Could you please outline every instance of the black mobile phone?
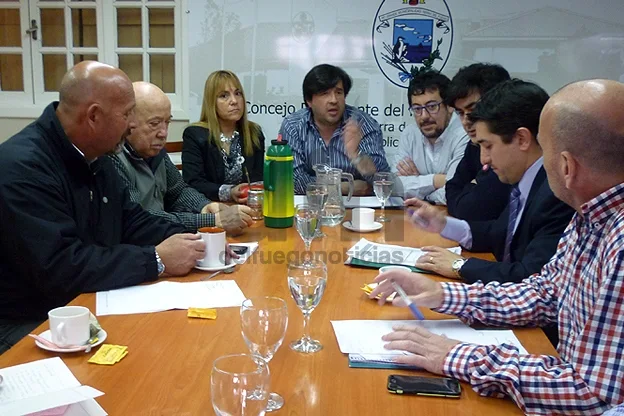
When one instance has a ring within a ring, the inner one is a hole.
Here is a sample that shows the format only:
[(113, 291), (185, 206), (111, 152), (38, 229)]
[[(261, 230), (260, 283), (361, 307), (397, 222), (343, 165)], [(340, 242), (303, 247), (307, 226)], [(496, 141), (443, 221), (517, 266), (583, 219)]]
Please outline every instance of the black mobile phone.
[(450, 378), (416, 376), (390, 375), (388, 378), (387, 388), (389, 392), (397, 394), (409, 394), (440, 397), (459, 398), (461, 394), (461, 386), (458, 380)]
[(246, 246), (231, 245), (229, 246), (232, 251), (238, 255), (243, 255), (248, 251), (248, 247)]

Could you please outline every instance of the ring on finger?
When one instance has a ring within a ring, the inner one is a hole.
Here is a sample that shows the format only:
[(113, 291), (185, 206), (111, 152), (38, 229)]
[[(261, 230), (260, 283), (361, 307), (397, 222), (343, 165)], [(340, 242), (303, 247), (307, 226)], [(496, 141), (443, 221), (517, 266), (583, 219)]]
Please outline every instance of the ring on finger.
[(431, 256), (429, 256), (429, 262), (432, 263), (434, 262), (434, 258)]

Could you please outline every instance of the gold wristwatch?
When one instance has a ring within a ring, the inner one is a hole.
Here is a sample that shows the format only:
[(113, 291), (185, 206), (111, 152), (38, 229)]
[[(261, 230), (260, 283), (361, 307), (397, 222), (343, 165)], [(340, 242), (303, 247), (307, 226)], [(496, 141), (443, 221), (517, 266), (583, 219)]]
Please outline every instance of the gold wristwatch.
[(456, 276), (457, 277), (461, 279), (461, 269), (467, 260), (467, 259), (462, 257), (453, 261), (452, 265), (452, 269)]

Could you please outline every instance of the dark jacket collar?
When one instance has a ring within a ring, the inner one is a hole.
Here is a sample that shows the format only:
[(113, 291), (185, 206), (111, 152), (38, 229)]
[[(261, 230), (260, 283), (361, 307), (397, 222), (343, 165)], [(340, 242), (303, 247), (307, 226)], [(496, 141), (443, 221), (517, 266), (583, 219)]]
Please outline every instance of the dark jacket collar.
[(74, 146), (67, 136), (57, 116), (56, 111), (59, 103), (55, 101), (48, 105), (36, 122), (39, 127), (45, 132), (45, 136), (52, 146), (57, 149), (69, 169), (80, 171), (84, 173), (96, 174), (101, 165), (101, 157), (90, 163), (86, 159)]

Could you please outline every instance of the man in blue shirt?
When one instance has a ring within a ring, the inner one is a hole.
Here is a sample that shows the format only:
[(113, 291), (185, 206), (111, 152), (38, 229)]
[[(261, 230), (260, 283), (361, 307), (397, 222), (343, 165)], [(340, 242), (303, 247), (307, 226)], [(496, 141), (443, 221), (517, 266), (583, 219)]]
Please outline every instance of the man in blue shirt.
[(321, 164), (340, 169), (354, 175), (354, 195), (366, 195), (371, 193), (374, 172), (390, 172), (385, 155), (381, 130), (379, 124), (370, 116), (354, 107), (345, 104), (345, 99), (352, 87), (352, 80), (343, 69), (327, 64), (320, 64), (311, 69), (304, 78), (303, 87), (303, 95), (307, 107), (287, 116), (284, 120), (280, 129), (280, 134), (291, 146), (294, 158), (294, 188), (296, 194), (305, 194), (307, 184), (315, 181), (314, 165)]

